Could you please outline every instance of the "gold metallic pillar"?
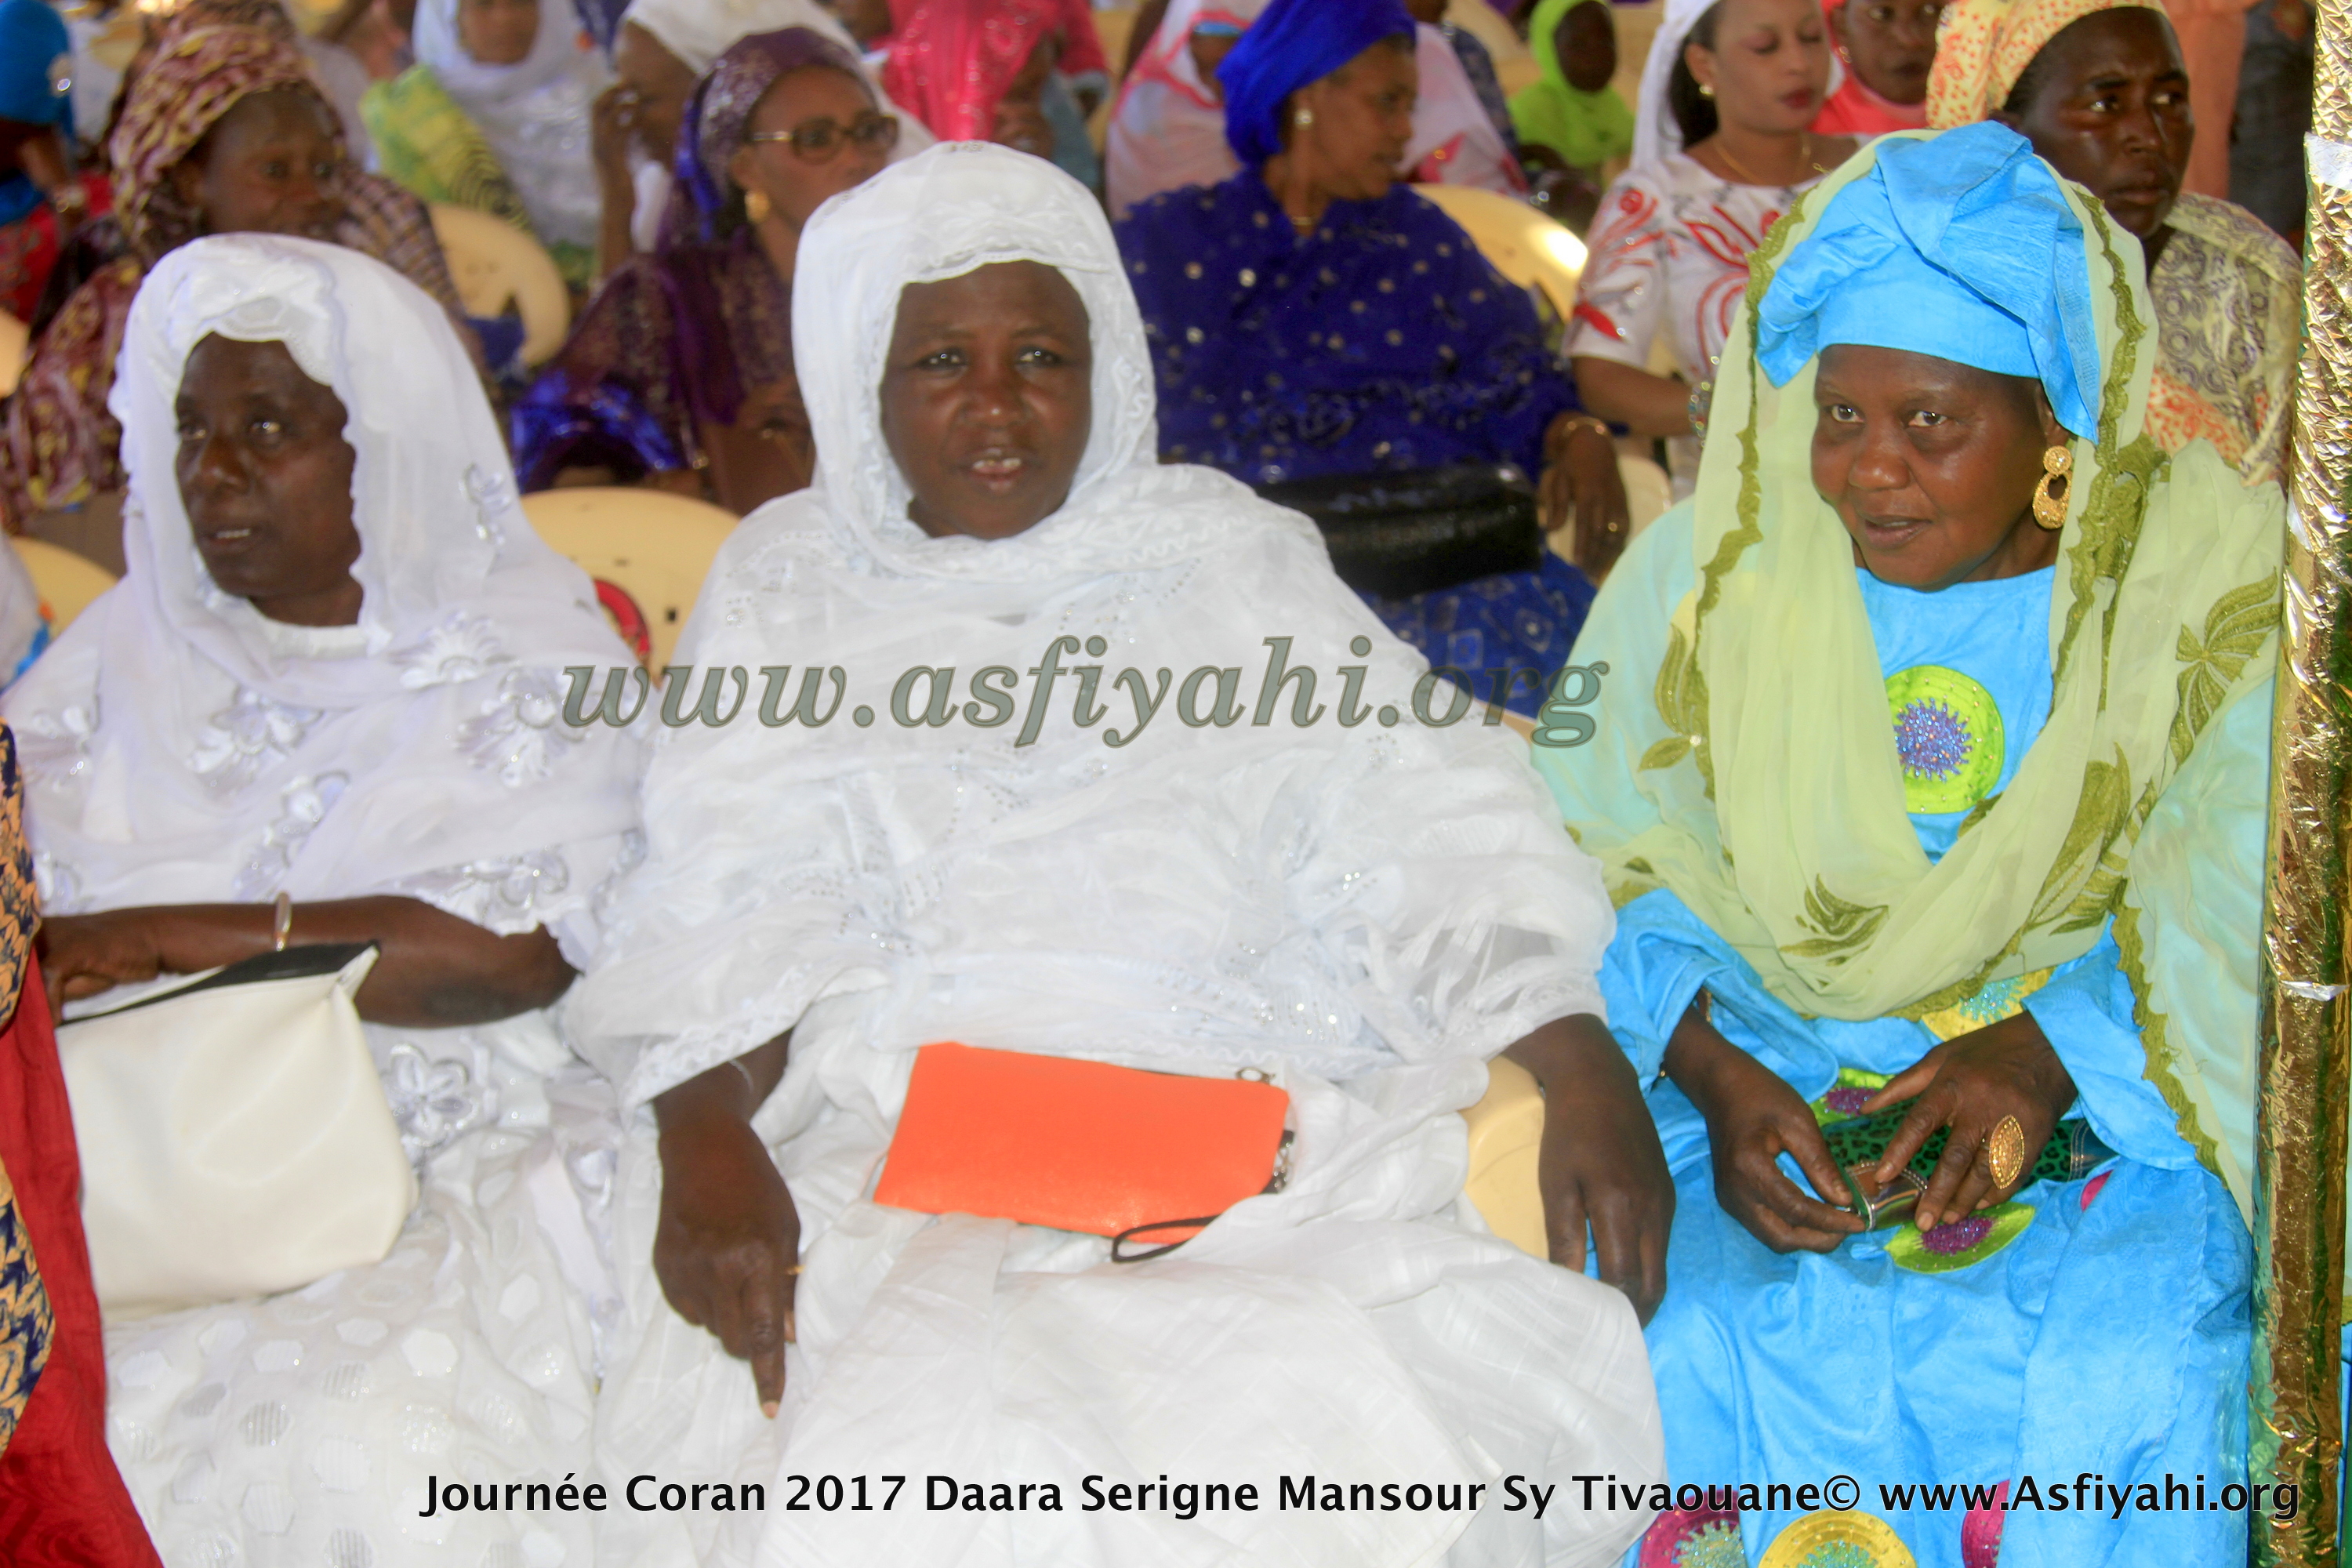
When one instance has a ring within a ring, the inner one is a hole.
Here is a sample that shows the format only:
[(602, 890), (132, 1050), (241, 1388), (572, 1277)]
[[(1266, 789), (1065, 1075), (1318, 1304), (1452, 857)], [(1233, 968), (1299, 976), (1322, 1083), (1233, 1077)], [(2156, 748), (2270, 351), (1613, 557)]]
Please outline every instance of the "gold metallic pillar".
[(2276, 716), (2263, 959), (2254, 1308), (2257, 1331), (2252, 1428), (2253, 1479), (2294, 1485), (2300, 1504), (2292, 1521), (2254, 1515), (2252, 1555), (2256, 1564), (2318, 1568), (2341, 1561), (2339, 1350), (2345, 1255), (2347, 1087), (2352, 1087), (2352, 1054), (2347, 1053), (2347, 865), (2352, 832), (2352, 0), (2319, 0), (2305, 259), (2307, 334), (2300, 367), (2292, 493), (2302, 521), (2286, 542), (2284, 616)]

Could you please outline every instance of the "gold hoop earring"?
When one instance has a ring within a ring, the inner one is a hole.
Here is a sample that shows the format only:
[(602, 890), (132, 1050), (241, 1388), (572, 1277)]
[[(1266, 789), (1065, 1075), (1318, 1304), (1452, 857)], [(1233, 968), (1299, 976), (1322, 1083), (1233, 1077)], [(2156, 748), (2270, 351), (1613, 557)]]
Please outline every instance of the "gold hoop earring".
[(1311, 127), (1315, 122), (1315, 117), (1311, 109), (1302, 107), (1296, 111), (1294, 117), (1294, 125), (1301, 129)]
[(772, 207), (770, 199), (764, 193), (756, 189), (745, 191), (744, 199), (745, 215), (749, 222), (754, 225), (764, 223), (772, 215)]
[(2070, 485), (2068, 478), (2074, 460), (2070, 446), (2053, 445), (2046, 449), (2042, 457), (2043, 477), (2035, 489), (2032, 507), (2037, 523), (2046, 531), (2056, 531), (2063, 527), (2066, 515)]

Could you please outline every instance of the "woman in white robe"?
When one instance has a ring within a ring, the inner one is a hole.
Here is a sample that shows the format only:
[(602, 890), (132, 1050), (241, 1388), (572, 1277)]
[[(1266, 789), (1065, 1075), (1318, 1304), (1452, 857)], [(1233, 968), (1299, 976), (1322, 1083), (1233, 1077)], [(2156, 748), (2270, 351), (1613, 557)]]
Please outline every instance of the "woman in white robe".
[(289, 1293), (108, 1323), (110, 1445), (166, 1563), (358, 1568), (481, 1561), (589, 1567), (587, 1514), (426, 1511), (426, 1482), (585, 1479), (593, 1365), (585, 1297), (567, 1285), (554, 1237), (587, 1237), (551, 1134), (548, 1081), (569, 1059), (545, 1010), (592, 947), (591, 899), (634, 843), (635, 741), (562, 723), (564, 668), (626, 661), (583, 574), (542, 545), (523, 516), (496, 424), (445, 310), (359, 251), (282, 237), (241, 233), (194, 240), (150, 271), (132, 307), (110, 406), (125, 429), (127, 571), (7, 692), (4, 712), (20, 744), (49, 977), (67, 999), (268, 951), (284, 904), (293, 943), (378, 940), (383, 957), (356, 997), (422, 1195), (389, 1257)]
[[(1098, 205), (1051, 165), (1002, 147), (942, 145), (828, 203), (805, 229), (793, 308), (819, 462), (813, 488), (760, 508), (724, 545), (677, 657), (759, 686), (733, 722), (665, 730), (645, 784), (648, 858), (616, 887), (598, 961), (566, 1005), (566, 1030), (634, 1112), (611, 1218), (627, 1309), (599, 1400), (601, 1479), (760, 1484), (767, 1511), (612, 1514), (599, 1548), (612, 1563), (1566, 1564), (1612, 1562), (1644, 1519), (1583, 1509), (1572, 1475), (1659, 1479), (1659, 1426), (1633, 1305), (1581, 1272), (1589, 1214), (1602, 1272), (1654, 1305), (1659, 1154), (1628, 1079), (1604, 1068), (1595, 966), (1613, 921), (1591, 861), (1566, 838), (1507, 730), (1420, 725), (1407, 713), (1425, 667), (1338, 581), (1311, 527), (1207, 468), (1157, 464), (1151, 373), (1138, 311)], [(1295, 1141), (1287, 1186), (1244, 1201), (1171, 1255), (1126, 1267), (1101, 1238), (871, 1202), (919, 1046), (945, 1040), (1218, 1077), (1260, 1068), (1289, 1093)], [(1547, 1205), (1559, 1268), (1493, 1238), (1464, 1199), (1465, 1108), (1506, 1048), (1548, 1083)], [(1281, 1477), (1485, 1488), (1477, 1511), (1321, 1512), (1276, 1507)], [(1084, 1478), (1156, 1482), (1255, 1484), (1257, 1512), (1085, 1512)], [(911, 1477), (893, 1510), (790, 1511), (793, 1476)], [(814, 727), (789, 717), (803, 668), (783, 675), (772, 729), (758, 716), (774, 665), (840, 669), (838, 713)], [(1032, 1489), (1027, 1512), (930, 1510), (929, 1477)], [(1255, 699), (1272, 657), (1318, 672), (1316, 692)], [(993, 728), (971, 682), (992, 666), (1019, 711)], [(1502, 1485), (1513, 1474), (1555, 1490), (1540, 1521)], [(929, 318), (992, 289), (1011, 289), (998, 314)], [(1215, 700), (1218, 668), (1234, 671), (1225, 721), (1192, 724)], [(918, 666), (953, 669), (937, 707)], [(1139, 723), (1138, 686), (1166, 704)]]

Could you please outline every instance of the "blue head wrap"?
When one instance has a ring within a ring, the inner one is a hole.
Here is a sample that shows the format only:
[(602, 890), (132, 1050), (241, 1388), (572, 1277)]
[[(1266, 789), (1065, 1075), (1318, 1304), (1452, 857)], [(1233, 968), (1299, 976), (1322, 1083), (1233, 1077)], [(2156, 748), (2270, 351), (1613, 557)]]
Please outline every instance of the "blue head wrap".
[(1221, 63), (1217, 74), (1224, 94), (1226, 138), (1244, 165), (1254, 169), (1282, 151), (1278, 122), (1283, 100), (1297, 89), (1330, 74), (1383, 38), (1414, 35), (1415, 23), (1400, 0), (1274, 0)]
[(1824, 347), (1847, 343), (1904, 350), (2041, 382), (2060, 423), (2077, 437), (2095, 437), (2101, 374), (2081, 224), (2067, 204), (2056, 175), (2022, 136), (1987, 121), (1924, 139), (1893, 138), (1877, 143), (1874, 168), (1837, 193), (1813, 231), (1780, 266), (1756, 315), (1758, 363), (1774, 385), (1784, 385)]
[(54, 62), (69, 52), (68, 30), (54, 8), (42, 0), (0, 0), (0, 119), (38, 125), (65, 126), (69, 119), (69, 100), (56, 90), (51, 68)]

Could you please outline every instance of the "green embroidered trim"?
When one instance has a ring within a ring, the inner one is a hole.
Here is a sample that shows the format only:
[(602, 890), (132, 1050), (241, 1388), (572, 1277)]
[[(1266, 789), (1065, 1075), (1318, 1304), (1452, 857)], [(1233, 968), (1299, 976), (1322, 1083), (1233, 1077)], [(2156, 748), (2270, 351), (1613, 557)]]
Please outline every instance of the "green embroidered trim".
[(1918, 665), (1895, 672), (1885, 680), (1889, 708), (1902, 756), (1906, 810), (1915, 814), (1940, 814), (1971, 809), (1998, 780), (2005, 757), (2005, 731), (1999, 707), (1987, 689), (1963, 672), (1941, 665)]
[(2144, 942), (2138, 928), (2139, 911), (2125, 902), (2116, 910), (2112, 929), (2119, 952), (2120, 964), (2132, 991), (2134, 1017), (2142, 1037), (2147, 1062), (2146, 1076), (2174, 1112), (2179, 1131), (2204, 1166), (2218, 1177), (2225, 1176), (2215, 1142), (2202, 1131), (2194, 1102), (2181, 1080), (2179, 1052), (2169, 1039), (2167, 1016), (2152, 1008), (2147, 998), (2152, 994), (2147, 971)]
[(2178, 658), (2185, 667), (2178, 681), (2179, 700), (2168, 744), (2175, 769), (2186, 762), (2197, 738), (2228, 699), (2228, 692), (2281, 621), (2282, 606), (2277, 576), (2264, 576), (2223, 595), (2210, 608), (2201, 637), (2183, 625), (2178, 642)]
[(1970, 1218), (1990, 1220), (1990, 1226), (1984, 1236), (1961, 1250), (1943, 1254), (1927, 1246), (1926, 1235), (1906, 1222), (1887, 1244), (1887, 1256), (1896, 1266), (1912, 1272), (1931, 1275), (1956, 1272), (1985, 1261), (2012, 1243), (2028, 1227), (2037, 1212), (2033, 1206), (2008, 1201)]

